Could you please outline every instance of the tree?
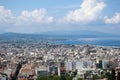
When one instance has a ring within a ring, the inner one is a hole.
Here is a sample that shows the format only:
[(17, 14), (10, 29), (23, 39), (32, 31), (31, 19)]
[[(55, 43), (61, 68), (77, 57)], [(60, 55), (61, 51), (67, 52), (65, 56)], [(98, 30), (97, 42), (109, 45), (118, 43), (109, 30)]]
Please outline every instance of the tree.
[(48, 80), (48, 77), (46, 76), (41, 75), (39, 76), (38, 76), (36, 80)]
[(101, 77), (99, 76), (96, 74), (97, 75), (93, 75), (93, 80), (99, 79)]
[(60, 80), (60, 77), (58, 75), (54, 75), (52, 80)]
[(78, 78), (77, 80), (84, 80), (82, 78)]
[(111, 78), (109, 79), (114, 80), (116, 79), (115, 74), (115, 70), (112, 70), (111, 77)]
[(73, 79), (72, 76), (66, 76), (66, 80), (72, 80)]
[(60, 79), (61, 80), (67, 80), (65, 76), (61, 76)]
[(109, 80), (110, 80), (110, 73), (108, 71), (105, 75), (105, 79), (106, 78)]
[(15, 74), (12, 76), (11, 77), (12, 80), (16, 80), (20, 70), (22, 66), (22, 62), (19, 62), (16, 69)]

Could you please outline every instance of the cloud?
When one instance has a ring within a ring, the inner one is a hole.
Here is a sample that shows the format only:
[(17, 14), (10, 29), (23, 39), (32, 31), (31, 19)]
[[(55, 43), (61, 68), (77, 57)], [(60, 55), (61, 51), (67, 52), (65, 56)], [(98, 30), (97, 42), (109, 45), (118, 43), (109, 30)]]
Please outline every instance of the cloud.
[(11, 12), (11, 10), (5, 9), (4, 6), (0, 6), (0, 23), (3, 24), (9, 23), (13, 23), (14, 18), (15, 18)]
[(93, 21), (95, 21), (99, 16), (101, 12), (105, 7), (106, 5), (103, 1), (93, 0), (83, 0), (83, 2), (80, 7), (80, 8), (73, 11), (71, 11), (64, 17), (65, 23), (66, 21), (71, 23), (72, 21), (72, 23), (77, 22), (87, 23)]
[(105, 16), (104, 19), (105, 23), (108, 24), (116, 24), (120, 23), (120, 13), (115, 13), (115, 14), (112, 18), (108, 18), (108, 16)]
[(17, 17), (16, 25), (24, 25), (24, 23), (27, 24), (47, 24), (52, 23), (54, 18), (50, 16), (50, 17), (46, 15), (47, 11), (46, 13), (46, 9), (42, 8), (43, 9), (38, 9), (31, 11), (22, 11), (21, 15)]
[(37, 24), (42, 25), (40, 24), (44, 25), (42, 24), (48, 24), (53, 22), (54, 18), (51, 16), (47, 16), (47, 14), (46, 9), (43, 8), (34, 10), (32, 11), (22, 11), (20, 15), (18, 16), (14, 16), (14, 14), (10, 11), (12, 10), (6, 9), (4, 6), (0, 6), (0, 23), (5, 25), (6, 24), (11, 24), (11, 23), (16, 26), (17, 25), (21, 25), (19, 26), (24, 25), (30, 25)]

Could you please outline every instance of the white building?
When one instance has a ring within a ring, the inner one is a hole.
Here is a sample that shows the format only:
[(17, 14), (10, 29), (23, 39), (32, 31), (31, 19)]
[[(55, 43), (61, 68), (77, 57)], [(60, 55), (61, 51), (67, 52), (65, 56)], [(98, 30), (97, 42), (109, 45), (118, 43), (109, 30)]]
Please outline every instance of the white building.
[(76, 64), (76, 69), (80, 69), (79, 70), (83, 68), (83, 61), (77, 61)]
[(66, 70), (71, 71), (72, 69), (72, 62), (67, 62), (65, 63), (66, 67)]

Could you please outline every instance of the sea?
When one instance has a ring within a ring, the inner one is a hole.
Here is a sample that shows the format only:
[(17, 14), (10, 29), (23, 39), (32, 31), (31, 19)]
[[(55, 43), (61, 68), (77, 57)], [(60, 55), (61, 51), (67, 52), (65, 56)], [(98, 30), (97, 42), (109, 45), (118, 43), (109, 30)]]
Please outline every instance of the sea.
[(92, 45), (105, 46), (115, 46), (120, 47), (120, 37), (105, 37), (103, 38), (73, 38), (62, 40), (58, 40), (50, 42), (52, 44), (59, 44), (72, 45)]

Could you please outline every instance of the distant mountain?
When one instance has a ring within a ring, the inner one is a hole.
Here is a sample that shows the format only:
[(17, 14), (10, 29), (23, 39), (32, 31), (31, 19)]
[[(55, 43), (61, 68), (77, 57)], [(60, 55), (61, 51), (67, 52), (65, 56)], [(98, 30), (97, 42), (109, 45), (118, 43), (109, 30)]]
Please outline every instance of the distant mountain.
[(92, 31), (56, 31), (54, 32), (49, 32), (41, 33), (37, 34), (39, 33), (35, 34), (31, 34), (19, 33), (6, 33), (0, 34), (0, 41), (4, 41), (8, 40), (6, 41), (15, 40), (13, 41), (18, 40), (36, 40), (51, 39), (69, 39), (74, 38), (72, 39), (81, 38), (86, 38), (101, 37), (117, 37), (119, 36), (115, 36), (113, 35), (100, 32)]
[(79, 31), (57, 31), (45, 32), (41, 34), (48, 35), (64, 35), (71, 36), (69, 35), (74, 36), (80, 36), (81, 35), (86, 36), (84, 35), (89, 36), (113, 36), (111, 34), (107, 33), (100, 32), (94, 31), (81, 30)]
[(4, 34), (0, 34), (0, 41), (8, 41), (6, 42), (11, 41), (17, 41), (26, 40), (30, 40), (33, 39), (31, 40), (41, 39), (39, 38), (43, 39), (44, 37), (42, 35), (38, 37), (38, 35), (36, 34), (28, 34), (14, 33), (2, 33)]
[(41, 40), (48, 40), (55, 39), (53, 40), (59, 39), (63, 39), (61, 40), (66, 39), (68, 38), (64, 36), (51, 35), (43, 34), (33, 34), (19, 33), (2, 33), (4, 34), (0, 34), (0, 41), (2, 41), (3, 43), (3, 41), (7, 42), (11, 41), (9, 42), (14, 41), (27, 41), (25, 40), (30, 41), (35, 41), (38, 40), (36, 41)]

